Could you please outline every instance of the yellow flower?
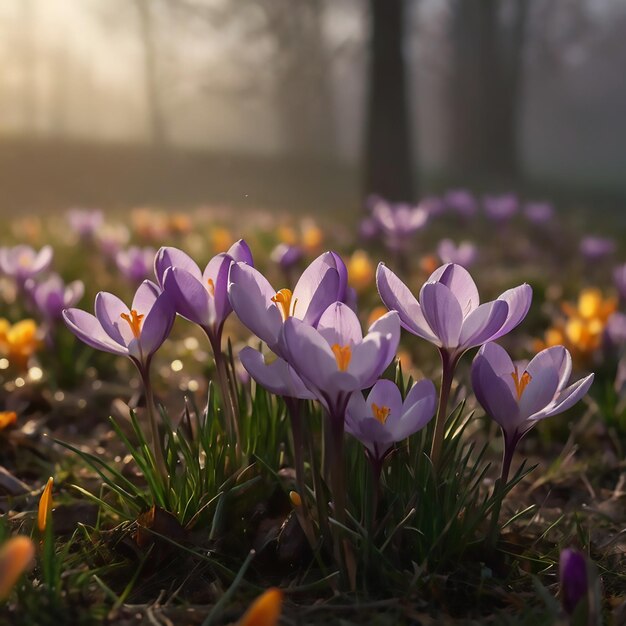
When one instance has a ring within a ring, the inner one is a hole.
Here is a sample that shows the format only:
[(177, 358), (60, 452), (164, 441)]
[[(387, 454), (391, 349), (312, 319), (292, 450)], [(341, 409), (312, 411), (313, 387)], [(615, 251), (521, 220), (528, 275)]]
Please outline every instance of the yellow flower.
[(176, 234), (186, 234), (192, 231), (192, 223), (190, 218), (187, 214), (183, 213), (175, 213), (169, 216), (169, 228), (171, 233)]
[(312, 254), (316, 252), (321, 248), (324, 239), (323, 232), (316, 224), (310, 221), (308, 221), (303, 224), (302, 231), (302, 247), (307, 253)]
[(48, 519), (51, 513), (53, 505), (52, 495), (52, 491), (54, 480), (52, 476), (48, 480), (40, 499), (38, 510), (38, 527), (40, 532), (43, 533), (47, 527)]
[(298, 235), (295, 229), (290, 226), (283, 225), (278, 228), (277, 232), (278, 238), (280, 242), (288, 245), (293, 246), (297, 245), (298, 241)]
[(283, 596), (282, 591), (276, 588), (270, 588), (255, 600), (238, 623), (238, 626), (276, 626), (281, 613)]
[(34, 320), (30, 319), (26, 319), (18, 322), (12, 326), (6, 319), (0, 319), (0, 351), (9, 361), (10, 365), (20, 370), (25, 370), (31, 357), (41, 345), (38, 335), (38, 327)]
[(350, 285), (360, 292), (368, 288), (373, 283), (375, 276), (375, 268), (367, 252), (360, 250), (356, 250), (350, 258), (347, 264), (349, 281)]
[(17, 536), (8, 540), (0, 549), (0, 602), (6, 599), (19, 578), (29, 564), (33, 559), (35, 554), (35, 547), (31, 539), (25, 536)]
[(17, 419), (17, 413), (12, 411), (4, 411), (0, 413), (0, 431), (4, 430), (9, 426), (15, 423)]
[(212, 248), (215, 253), (226, 252), (234, 242), (232, 233), (227, 229), (223, 227), (214, 227), (211, 232), (211, 242)]

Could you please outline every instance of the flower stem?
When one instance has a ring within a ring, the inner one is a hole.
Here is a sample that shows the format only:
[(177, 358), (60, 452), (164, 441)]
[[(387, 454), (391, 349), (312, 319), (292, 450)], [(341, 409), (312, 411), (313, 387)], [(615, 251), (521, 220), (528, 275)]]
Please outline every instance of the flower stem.
[(442, 365), (442, 376), (438, 406), (435, 422), (435, 426), (430, 457), (433, 465), (436, 471), (439, 465), (442, 451), (445, 429), (445, 424), (447, 416), (447, 407), (453, 379), (454, 372), (458, 358), (451, 357), (447, 351), (441, 348), (440, 353)]
[(507, 484), (513, 457), (519, 439), (515, 437), (510, 440), (505, 434), (501, 475), (496, 481), (494, 487), (494, 494), (496, 501), (492, 510), (489, 532), (487, 540), (487, 547), (490, 552), (494, 552), (500, 533), (498, 525), (504, 494)]
[(160, 436), (156, 414), (156, 408), (152, 386), (150, 378), (150, 361), (143, 367), (139, 367), (139, 371), (141, 376), (144, 388), (146, 403), (146, 407), (150, 424), (155, 460), (156, 467), (163, 482), (164, 488), (167, 488), (168, 479), (169, 477), (163, 449), (163, 443)]
[(221, 348), (221, 331), (215, 336), (206, 330), (213, 351), (218, 383), (226, 417), (225, 424), (228, 437), (231, 442), (234, 440), (236, 458), (239, 459), (241, 454), (241, 441), (238, 421), (235, 414), (234, 402), (231, 388), (228, 381), (228, 375), (225, 358)]

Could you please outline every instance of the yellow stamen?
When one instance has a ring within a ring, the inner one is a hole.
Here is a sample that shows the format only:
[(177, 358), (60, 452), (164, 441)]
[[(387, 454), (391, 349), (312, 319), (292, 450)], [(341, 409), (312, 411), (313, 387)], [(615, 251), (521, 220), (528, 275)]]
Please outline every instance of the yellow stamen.
[(132, 309), (129, 314), (123, 313), (119, 316), (123, 319), (128, 323), (135, 338), (139, 338), (141, 330), (142, 322), (145, 316), (144, 314), (139, 314), (136, 310)]
[(208, 282), (208, 290), (210, 295), (214, 297), (215, 295), (215, 285), (213, 279), (209, 278), (207, 282)]
[(297, 298), (293, 303), (293, 307), (291, 306), (292, 300), (292, 291), (285, 288), (278, 291), (271, 299), (280, 309), (283, 319), (286, 320), (289, 316), (294, 315), (297, 302)]
[(518, 400), (520, 400), (522, 396), (525, 389), (532, 379), (531, 375), (525, 370), (520, 378), (518, 370), (516, 365), (515, 367), (515, 371), (511, 373), (515, 386)]
[(41, 496), (38, 509), (38, 527), (40, 532), (44, 532), (48, 523), (48, 519), (51, 513), (53, 504), (52, 498), (53, 478), (50, 476)]
[(335, 344), (331, 346), (331, 348), (334, 354), (340, 371), (347, 371), (349, 365), (351, 360), (351, 348), (349, 345), (341, 346), (339, 344)]
[(372, 407), (373, 415), (381, 424), (385, 424), (387, 420), (390, 413), (390, 408), (386, 406), (381, 406), (379, 407), (376, 403), (372, 403)]

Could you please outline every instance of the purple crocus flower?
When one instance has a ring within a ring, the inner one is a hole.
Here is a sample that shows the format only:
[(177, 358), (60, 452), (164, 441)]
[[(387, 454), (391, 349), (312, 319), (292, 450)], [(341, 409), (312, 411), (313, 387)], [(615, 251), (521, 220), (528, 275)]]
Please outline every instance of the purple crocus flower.
[(374, 384), (366, 399), (358, 392), (351, 396), (346, 412), (346, 431), (359, 440), (365, 447), (371, 461), (376, 465), (380, 465), (394, 443), (401, 441), (423, 428), (434, 416), (437, 400), (434, 384), (429, 380), (425, 379), (413, 384), (403, 403), (401, 394), (396, 384), (389, 380), (381, 379)]
[(405, 203), (400, 203), (394, 204), (381, 200), (373, 208), (372, 215), (379, 223), (388, 245), (393, 250), (401, 250), (406, 247), (407, 243), (415, 233), (426, 225), (429, 215), (425, 209), (419, 206), (415, 206)]
[(239, 262), (231, 264), (228, 282), (228, 295), (233, 309), (243, 324), (261, 339), (279, 356), (286, 356), (282, 347), (282, 328), (286, 320), (293, 318), (301, 320), (308, 325), (317, 324), (323, 312), (334, 302), (344, 300), (346, 294), (347, 272), (345, 264), (335, 252), (326, 252), (313, 261), (305, 270), (298, 281), (293, 291), (285, 288), (276, 291), (261, 273), (247, 264)]
[(626, 264), (618, 265), (614, 270), (613, 275), (614, 283), (621, 299), (626, 301)]
[(104, 218), (102, 211), (93, 209), (72, 209), (67, 212), (67, 218), (71, 229), (82, 239), (92, 239), (103, 224)]
[(477, 248), (472, 242), (464, 241), (457, 245), (450, 239), (444, 239), (439, 242), (437, 249), (437, 253), (443, 263), (454, 263), (462, 266), (467, 269), (476, 261), (478, 254)]
[(61, 277), (57, 274), (51, 274), (44, 281), (37, 283), (31, 279), (26, 283), (26, 287), (33, 303), (44, 318), (50, 321), (55, 321), (60, 319), (64, 309), (75, 306), (82, 297), (84, 293), (84, 285), (82, 281), (78, 280), (72, 282), (66, 285)]
[(449, 190), (444, 197), (444, 203), (448, 209), (456, 213), (465, 218), (469, 218), (475, 215), (477, 211), (477, 201), (473, 194), (467, 190), (463, 189)]
[(391, 311), (374, 322), (364, 338), (357, 315), (345, 303), (337, 302), (328, 307), (321, 316), (316, 328), (295, 317), (289, 317), (284, 324), (284, 339), (288, 361), (307, 386), (324, 405), (333, 419), (343, 423), (345, 410), (352, 393), (372, 386), (393, 359), (399, 341), (400, 327), (397, 314)]
[(86, 344), (99, 350), (129, 357), (138, 367), (144, 376), (152, 357), (168, 336), (174, 320), (175, 312), (168, 295), (160, 290), (158, 286), (150, 281), (144, 281), (137, 290), (130, 308), (115, 295), (105, 292), (98, 292), (95, 301), (95, 316), (80, 309), (72, 308), (63, 310), (63, 317), (69, 329)]
[(561, 600), (563, 608), (567, 615), (572, 615), (581, 601), (587, 597), (589, 585), (587, 567), (587, 562), (584, 554), (575, 549), (568, 548), (563, 550), (560, 555), (559, 564), (559, 569)]
[(537, 225), (545, 224), (553, 218), (554, 214), (554, 206), (549, 202), (541, 202), (538, 201), (534, 202), (529, 202), (524, 205), (524, 216), (531, 222)]
[(379, 222), (375, 218), (371, 217), (366, 217), (359, 222), (358, 231), (359, 237), (365, 241), (370, 241), (376, 238), (380, 234), (381, 228)]
[(427, 213), (430, 218), (435, 217), (441, 216), (446, 212), (447, 208), (445, 201), (441, 198), (435, 196), (431, 196), (422, 199), (418, 204), (418, 208), (423, 209)]
[(221, 348), (221, 335), (224, 322), (232, 310), (227, 293), (227, 283), (229, 268), (234, 261), (242, 262), (247, 268), (253, 265), (252, 253), (244, 240), (239, 240), (225, 253), (218, 254), (211, 259), (203, 271), (199, 267), (186, 253), (174, 247), (164, 247), (159, 250), (154, 262), (155, 274), (160, 285), (169, 295), (178, 314), (202, 327), (211, 342), (214, 351), (219, 352)]
[(504, 194), (499, 196), (485, 196), (483, 199), (483, 205), (485, 213), (489, 218), (496, 222), (502, 223), (511, 219), (517, 212), (519, 208), (519, 200), (515, 194)]
[(153, 247), (147, 247), (143, 248), (136, 246), (132, 246), (127, 249), (118, 251), (115, 257), (115, 262), (117, 267), (124, 277), (136, 284), (140, 283), (148, 277), (151, 272), (154, 265), (155, 251)]
[(106, 225), (98, 231), (96, 242), (102, 253), (109, 259), (114, 260), (119, 251), (127, 244), (130, 239), (130, 233), (127, 227), (122, 224)]
[(581, 239), (579, 248), (581, 253), (587, 261), (598, 261), (612, 254), (615, 250), (615, 242), (613, 239), (596, 236), (586, 236)]
[(51, 246), (45, 246), (37, 252), (29, 246), (25, 245), (18, 245), (10, 248), (6, 247), (0, 249), (0, 270), (5, 274), (13, 278), (20, 287), (23, 287), (26, 281), (48, 269), (51, 264), (53, 257), (53, 250)]
[(431, 342), (447, 353), (452, 360), (456, 360), (467, 350), (502, 336), (509, 332), (523, 320), (529, 309), (532, 297), (530, 285), (524, 284), (506, 291), (495, 300), (481, 305), (477, 288), (469, 273), (462, 266), (450, 263), (442, 266), (431, 275), (420, 291), (419, 302), (400, 279), (381, 262), (377, 271), (377, 286), (381, 299), (388, 309), (397, 311), (403, 327), (410, 332)]
[(442, 379), (439, 403), (431, 451), (431, 459), (436, 468), (439, 462), (443, 441), (448, 399), (457, 362), (466, 350), (503, 336), (517, 326), (525, 317), (530, 307), (532, 291), (529, 285), (525, 284), (506, 291), (493, 301), (480, 305), (478, 291), (474, 282), (467, 270), (457, 264), (446, 264), (435, 271), (421, 289), (419, 303), (401, 280), (381, 262), (377, 271), (377, 287), (382, 300), (388, 309), (397, 311), (402, 325), (408, 331), (431, 342), (439, 348), (442, 364)]
[(280, 266), (283, 271), (287, 273), (303, 259), (303, 250), (299, 246), (282, 243), (276, 246), (271, 253), (270, 257), (273, 262)]
[(554, 346), (541, 351), (529, 363), (520, 362), (514, 363), (502, 347), (494, 343), (488, 343), (480, 349), (472, 364), (472, 384), (477, 400), (485, 410), (502, 428), (505, 444), (503, 467), (503, 484), (507, 480), (513, 453), (519, 441), (540, 420), (566, 411), (586, 394), (594, 378), (593, 373), (567, 387), (572, 368), (571, 356), (563, 346)]

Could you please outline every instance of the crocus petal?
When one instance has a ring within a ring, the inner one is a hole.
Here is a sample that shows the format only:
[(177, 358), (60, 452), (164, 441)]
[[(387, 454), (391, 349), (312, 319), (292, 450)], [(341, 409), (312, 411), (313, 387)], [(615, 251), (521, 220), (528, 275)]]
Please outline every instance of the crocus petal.
[(284, 339), (290, 362), (302, 377), (319, 389), (331, 391), (329, 381), (333, 378), (338, 379), (338, 367), (336, 359), (328, 343), (317, 330), (296, 318), (291, 317), (286, 320), (283, 329)]
[(487, 357), (484, 353), (479, 352), (473, 361), (471, 373), (472, 385), (476, 398), (487, 414), (491, 416), (503, 429), (509, 435), (514, 433), (520, 422), (520, 415), (517, 402), (507, 382), (496, 373)]
[(362, 389), (372, 386), (384, 371), (389, 364), (386, 360), (386, 356), (389, 351), (389, 339), (386, 337), (377, 333), (371, 333), (366, 336), (362, 342), (354, 346), (352, 350), (352, 357), (347, 371), (355, 378), (355, 387)]
[(393, 422), (389, 425), (395, 441), (400, 441), (404, 439), (425, 427), (434, 416), (437, 403), (437, 398), (434, 384), (428, 380), (424, 380), (417, 383), (423, 387), (419, 391), (422, 396), (407, 409), (403, 412), (400, 418), (397, 422)]
[(231, 312), (232, 308), (228, 299), (228, 278), (230, 266), (233, 260), (229, 255), (222, 253), (213, 257), (205, 269), (203, 276), (203, 285), (205, 289), (210, 285), (209, 280), (212, 280), (212, 294), (209, 301), (212, 305), (216, 324), (222, 324)]
[(228, 296), (233, 309), (243, 324), (273, 349), (277, 345), (282, 324), (281, 314), (270, 298), (275, 297), (276, 292), (262, 274), (247, 264), (239, 262), (231, 264), (229, 275)]
[(535, 373), (526, 386), (518, 402), (521, 416), (525, 419), (537, 412), (551, 403), (556, 394), (559, 382), (559, 377), (558, 373), (553, 367), (549, 366), (542, 369), (535, 368)]
[(277, 358), (271, 363), (266, 363), (264, 355), (259, 351), (250, 347), (246, 347), (241, 350), (239, 357), (245, 369), (256, 382), (264, 388), (277, 395), (305, 399), (314, 399), (314, 395), (307, 388), (291, 367), (283, 359)]
[(508, 312), (508, 306), (506, 302), (497, 300), (479, 306), (468, 315), (463, 322), (459, 342), (461, 346), (468, 349), (482, 344), (489, 340), (492, 336), (498, 332), (506, 320)]
[(300, 277), (293, 291), (292, 302), (297, 302), (294, 315), (311, 325), (316, 325), (320, 317), (330, 304), (338, 300), (340, 279), (336, 267), (336, 260), (331, 252), (326, 252), (315, 259), (304, 271)]
[(64, 296), (64, 307), (72, 307), (83, 297), (84, 293), (84, 284), (81, 280), (77, 280), (68, 284), (65, 291)]
[(146, 314), (150, 311), (161, 293), (161, 288), (153, 282), (145, 279), (140, 285), (135, 293), (131, 307), (139, 313)]
[(165, 292), (169, 295), (176, 312), (186, 319), (207, 328), (213, 322), (209, 305), (209, 294), (197, 278), (185, 270), (179, 267), (171, 267), (166, 270), (163, 281)]
[(96, 295), (95, 304), (95, 314), (105, 332), (115, 341), (127, 347), (134, 338), (133, 333), (129, 325), (121, 316), (129, 314), (129, 307), (116, 296), (107, 292), (100, 292)]
[(247, 243), (242, 238), (232, 245), (229, 249), (226, 254), (231, 257), (234, 261), (238, 262), (242, 262), (246, 263), (251, 266), (254, 266), (252, 253)]
[(463, 314), (459, 302), (450, 289), (441, 282), (425, 283), (421, 290), (420, 298), (423, 314), (442, 346), (448, 348), (456, 348), (459, 344), (459, 340), (463, 319)]
[(498, 297), (498, 300), (503, 300), (507, 303), (509, 307), (506, 321), (497, 333), (490, 339), (494, 340), (505, 335), (521, 323), (528, 313), (532, 300), (532, 288), (527, 283), (506, 291)]
[(319, 320), (317, 327), (318, 332), (324, 337), (330, 346), (337, 344), (340, 346), (353, 345), (361, 342), (362, 338), (362, 333), (359, 320), (355, 313), (347, 305), (340, 302), (336, 302), (328, 307), (324, 312)]
[(157, 252), (154, 263), (154, 269), (157, 280), (162, 287), (164, 286), (164, 277), (166, 270), (170, 267), (177, 267), (185, 270), (201, 282), (202, 274), (197, 264), (183, 251), (174, 247), (163, 247)]
[(380, 379), (373, 386), (365, 401), (367, 413), (362, 417), (369, 416), (373, 416), (373, 407), (374, 403), (377, 407), (386, 407), (390, 410), (387, 419), (387, 424), (399, 419), (402, 412), (402, 398), (399, 390), (396, 384), (389, 380), (385, 379)]
[(388, 351), (383, 360), (388, 365), (394, 359), (400, 339), (400, 320), (397, 311), (390, 311), (374, 322), (369, 328), (368, 333), (380, 333), (386, 336), (388, 340), (386, 343)]
[(30, 270), (32, 274), (40, 272), (48, 268), (52, 261), (53, 257), (53, 250), (51, 246), (47, 245), (42, 248), (36, 256), (31, 266)]
[(436, 282), (446, 285), (454, 295), (458, 302), (464, 317), (479, 306), (479, 294), (475, 283), (468, 271), (463, 267), (457, 264), (450, 263), (439, 268), (428, 278), (427, 283)]
[[(506, 382), (510, 390), (512, 396), (516, 397), (516, 390), (513, 375), (516, 370), (515, 365), (508, 354), (505, 349), (498, 344), (489, 342), (480, 349), (479, 353), (486, 358), (495, 374), (501, 379)], [(518, 365), (518, 370), (521, 374), (524, 368)]]
[(79, 309), (67, 309), (63, 311), (63, 317), (69, 329), (82, 341), (93, 348), (107, 352), (120, 355), (128, 355), (128, 349), (123, 345), (113, 340), (104, 330), (97, 318), (93, 315)]
[(352, 435), (364, 444), (376, 458), (381, 459), (393, 444), (393, 436), (389, 430), (375, 418), (372, 417), (363, 419), (359, 422), (356, 430)]
[(436, 343), (437, 339), (425, 318), (419, 303), (403, 282), (381, 262), (377, 269), (376, 279), (378, 291), (382, 301), (388, 309), (397, 311), (401, 324), (406, 330), (431, 342)]
[(139, 341), (144, 359), (155, 353), (165, 340), (170, 333), (175, 317), (175, 311), (168, 293), (163, 292), (156, 300), (143, 321)]
[(530, 417), (533, 421), (561, 413), (569, 409), (587, 393), (594, 379), (594, 374), (591, 374), (586, 377), (578, 381), (567, 388), (557, 395), (556, 400), (543, 410)]

